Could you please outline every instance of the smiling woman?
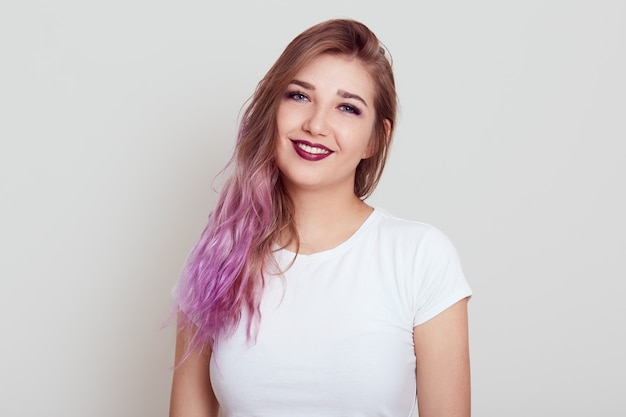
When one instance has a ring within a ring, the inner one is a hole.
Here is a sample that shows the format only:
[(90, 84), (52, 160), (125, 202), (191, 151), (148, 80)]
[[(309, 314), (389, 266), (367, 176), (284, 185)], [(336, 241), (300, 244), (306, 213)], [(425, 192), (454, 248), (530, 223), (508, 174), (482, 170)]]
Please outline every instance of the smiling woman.
[(470, 395), (466, 300), (471, 294), (453, 244), (437, 229), (424, 223), (396, 218), (364, 202), (377, 185), (384, 166), (395, 125), (397, 98), (390, 58), (375, 35), (364, 24), (351, 20), (330, 20), (309, 28), (291, 42), (260, 83), (243, 117), (232, 164), (233, 171), (207, 224), (182, 273), (175, 293), (178, 318), (176, 362), (172, 386), (170, 416), (347, 416), (409, 416), (419, 408), (420, 416), (470, 416)]

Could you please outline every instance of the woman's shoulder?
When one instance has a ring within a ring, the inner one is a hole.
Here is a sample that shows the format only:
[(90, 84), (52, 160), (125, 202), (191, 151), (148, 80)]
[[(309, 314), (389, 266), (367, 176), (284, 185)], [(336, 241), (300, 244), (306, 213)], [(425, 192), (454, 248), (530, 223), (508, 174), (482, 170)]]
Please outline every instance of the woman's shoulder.
[(447, 234), (437, 227), (427, 222), (399, 217), (383, 209), (376, 207), (375, 211), (378, 219), (377, 229), (377, 233), (381, 239), (389, 239), (403, 245), (437, 248), (444, 250), (454, 250), (454, 246)]
[(443, 234), (443, 232), (437, 227), (429, 223), (422, 221), (397, 216), (387, 210), (376, 207), (375, 212), (378, 218), (379, 228), (386, 229), (396, 232), (411, 234), (419, 233), (420, 234)]

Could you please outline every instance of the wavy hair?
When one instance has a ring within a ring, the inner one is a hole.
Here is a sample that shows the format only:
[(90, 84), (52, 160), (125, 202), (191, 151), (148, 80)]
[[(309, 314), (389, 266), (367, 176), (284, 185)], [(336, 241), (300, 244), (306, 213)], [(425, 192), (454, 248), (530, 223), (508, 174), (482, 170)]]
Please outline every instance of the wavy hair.
[(298, 246), (299, 242), (294, 220), (294, 208), (275, 162), (275, 154), (277, 130), (276, 115), (283, 93), (298, 71), (310, 61), (323, 54), (334, 54), (356, 59), (364, 65), (374, 82), (376, 90), (374, 104), (376, 116), (372, 157), (361, 160), (356, 169), (354, 193), (363, 200), (372, 193), (380, 178), (385, 164), (396, 119), (397, 101), (391, 57), (372, 31), (362, 23), (348, 19), (332, 19), (308, 28), (292, 40), (258, 85), (242, 115), (234, 154), (227, 166), (233, 170), (221, 190), (216, 206), (209, 216), (207, 224), (197, 243), (190, 253), (181, 273), (176, 294), (176, 308), (184, 314), (179, 314), (179, 325), (192, 330), (187, 347), (187, 353), (200, 346), (214, 345), (220, 337), (231, 334), (244, 315), (247, 319), (248, 339), (252, 336), (254, 326), (260, 322), (260, 299), (264, 285), (264, 274), (273, 261), (272, 253), (280, 237), (289, 236)]

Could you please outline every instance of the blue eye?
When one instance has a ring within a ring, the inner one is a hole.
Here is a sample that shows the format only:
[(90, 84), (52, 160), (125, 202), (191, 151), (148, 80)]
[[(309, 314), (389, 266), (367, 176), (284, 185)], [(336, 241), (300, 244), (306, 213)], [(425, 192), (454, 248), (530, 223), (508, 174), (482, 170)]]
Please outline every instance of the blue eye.
[(308, 100), (308, 97), (303, 93), (299, 91), (290, 91), (286, 93), (286, 97), (290, 99), (292, 99), (296, 101), (303, 101)]
[(361, 113), (360, 109), (351, 105), (345, 104), (343, 104), (339, 106), (339, 109), (347, 113), (355, 114), (356, 115), (360, 115)]

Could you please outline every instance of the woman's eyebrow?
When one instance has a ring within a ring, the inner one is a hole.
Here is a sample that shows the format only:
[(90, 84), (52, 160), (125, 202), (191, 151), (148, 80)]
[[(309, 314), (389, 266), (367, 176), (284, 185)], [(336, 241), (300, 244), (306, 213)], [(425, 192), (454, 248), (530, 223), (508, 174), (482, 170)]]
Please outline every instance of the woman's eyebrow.
[(315, 88), (312, 84), (299, 80), (295, 79), (291, 81), (290, 84), (294, 84), (306, 89), (313, 90), (315, 90)]
[(344, 98), (351, 99), (355, 99), (363, 103), (366, 107), (368, 106), (365, 100), (358, 95), (353, 93), (348, 92), (340, 89), (337, 92), (338, 95)]
[[(341, 89), (337, 90), (337, 95), (344, 98), (349, 99), (354, 99), (359, 101), (363, 103), (367, 108), (368, 104), (364, 99), (358, 95)], [(306, 89), (314, 91), (315, 90), (315, 86), (307, 82), (295, 79), (290, 82), (290, 84), (294, 84)]]

